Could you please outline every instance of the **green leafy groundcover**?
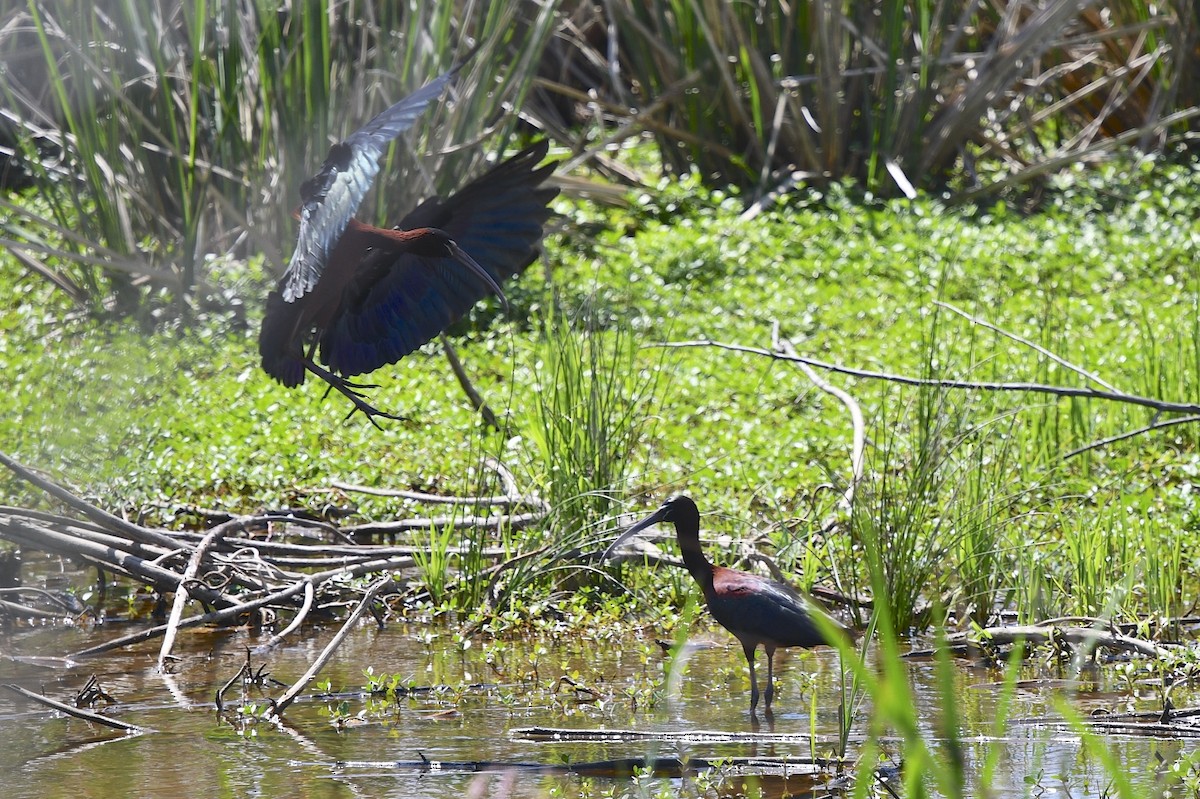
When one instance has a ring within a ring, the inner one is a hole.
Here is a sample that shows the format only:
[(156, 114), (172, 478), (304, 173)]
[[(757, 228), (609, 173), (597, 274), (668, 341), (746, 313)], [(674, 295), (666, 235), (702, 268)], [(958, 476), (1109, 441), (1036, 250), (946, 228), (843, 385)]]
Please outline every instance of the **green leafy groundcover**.
[[(659, 379), (640, 445), (628, 452), (628, 485), (613, 487), (646, 509), (672, 490), (687, 490), (706, 512), (705, 530), (736, 533), (769, 529), (786, 568), (804, 570), (804, 581), (823, 580), (853, 561), (854, 540), (816, 537), (817, 525), (847, 478), (851, 422), (843, 406), (786, 363), (709, 348), (664, 351), (653, 344), (705, 338), (769, 348), (774, 323), (802, 354), (861, 368), (979, 380), (1024, 380), (1080, 386), (1084, 379), (1030, 348), (934, 306), (942, 300), (1089, 369), (1125, 391), (1184, 401), (1200, 401), (1200, 277), (1197, 169), (1149, 162), (1059, 176), (1047, 188), (1042, 207), (1023, 214), (1005, 205), (948, 208), (932, 199), (878, 203), (837, 186), (805, 192), (751, 221), (741, 221), (742, 198), (709, 192), (690, 180), (632, 196), (618, 211), (561, 200), (567, 230), (548, 241), (549, 279), (537, 265), (510, 292), (511, 312), (484, 305), (457, 332), (458, 351), (481, 392), (509, 422), (504, 434), (488, 431), (472, 412), (436, 345), (372, 375), (376, 405), (411, 418), (377, 431), (360, 416), (343, 423), (347, 403), (311, 384), (289, 393), (258, 370), (255, 339), (267, 282), (261, 267), (230, 272), (230, 292), (244, 298), (247, 319), (218, 314), (191, 328), (147, 333), (132, 325), (69, 318), (58, 297), (8, 257), (0, 261), (0, 369), (8, 382), (8, 409), (0, 415), (2, 449), (116, 508), (164, 508), (184, 503), (242, 511), (296, 501), (322, 503), (330, 480), (469, 495), (480, 487), (480, 463), (487, 454), (502, 457), (528, 491), (543, 488), (547, 476), (533, 442), (543, 332), (558, 301), (584, 336), (630, 335), (639, 348), (624, 390)], [(943, 480), (924, 500), (952, 515), (987, 504), (998, 532), (999, 570), (1016, 575), (1032, 563), (1060, 609), (1074, 609), (1068, 588), (1081, 580), (1071, 541), (1100, 529), (1120, 538), (1120, 567), (1138, 567), (1169, 533), (1187, 553), (1196, 553), (1193, 480), (1197, 468), (1195, 428), (1176, 426), (1065, 461), (1061, 455), (1082, 444), (1150, 423), (1153, 413), (1140, 408), (1022, 394), (942, 393), (931, 399), (943, 429), (933, 444), (920, 391), (836, 375), (829, 378), (859, 400), (871, 428), (865, 493), (877, 498), (894, 489), (884, 478), (911, 470), (922, 447), (943, 447)], [(946, 562), (961, 557), (962, 533), (930, 529)], [(1115, 590), (1110, 579), (1094, 602), (1150, 603), (1145, 591)], [(1196, 558), (1184, 556), (1177, 576), (1184, 599), (1197, 595)], [(395, 515), (395, 503), (356, 497), (363, 515)], [(22, 486), (0, 477), (8, 502), (34, 501)]]

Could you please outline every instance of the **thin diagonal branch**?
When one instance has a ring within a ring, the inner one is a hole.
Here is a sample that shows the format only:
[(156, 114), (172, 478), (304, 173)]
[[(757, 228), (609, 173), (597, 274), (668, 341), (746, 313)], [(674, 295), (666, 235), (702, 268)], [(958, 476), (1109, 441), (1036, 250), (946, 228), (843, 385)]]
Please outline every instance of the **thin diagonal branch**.
[(1047, 357), (1056, 363), (1103, 387), (1107, 391), (1121, 393), (1117, 388), (1093, 373), (1068, 361), (1045, 348), (1027, 339), (968, 313), (948, 303), (941, 301), (935, 301), (934, 305), (950, 311), (977, 325), (981, 326), (1028, 347)]
[(1200, 415), (1189, 415), (1165, 420), (1156, 420), (1152, 423), (1137, 429), (1094, 441), (1088, 444), (1070, 451), (1062, 456), (1064, 460), (1146, 433), (1165, 428), (1200, 421)]
[(393, 577), (388, 575), (375, 583), (369, 588), (358, 605), (307, 671), (273, 704), (272, 713), (277, 717), (281, 716), (286, 709), (315, 677), (333, 655), (341, 643), (368, 609), (379, 593), (387, 588), (395, 585)]
[(0, 687), (18, 694), (30, 700), (71, 716), (127, 732), (140, 734), (151, 731), (147, 728), (101, 715), (97, 713), (68, 705), (33, 692), (13, 684), (4, 684)]
[(761, 348), (702, 339), (679, 342), (662, 342), (645, 345), (649, 347), (676, 348), (709, 347), (756, 355), (792, 363), (801, 363), (840, 374), (866, 379), (881, 380), (903, 385), (932, 387), (956, 390), (1037, 393), (1061, 397), (1076, 397), (1136, 405), (1162, 412), (1200, 415), (1200, 404), (1173, 402), (1124, 392), (1026, 382), (988, 382), (933, 378), (920, 378), (885, 372), (852, 368), (799, 355), (791, 356)]

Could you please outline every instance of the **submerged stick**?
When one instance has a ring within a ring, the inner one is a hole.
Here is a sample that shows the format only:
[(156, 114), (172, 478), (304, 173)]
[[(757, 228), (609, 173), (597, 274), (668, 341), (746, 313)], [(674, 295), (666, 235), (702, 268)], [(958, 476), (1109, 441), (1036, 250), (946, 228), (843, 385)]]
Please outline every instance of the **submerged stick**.
[[(235, 618), (240, 615), (289, 598), (304, 589), (305, 581), (300, 581), (278, 592), (216, 611), (181, 620), (176, 626), (181, 629), (207, 623), (221, 623)], [(69, 658), (84, 658), (154, 638), (165, 633), (169, 625), (162, 625), (130, 634), (114, 640), (82, 650), (67, 656)]]
[(338, 761), (339, 769), (387, 769), (423, 772), (519, 772), (542, 774), (564, 774), (600, 777), (629, 777), (639, 773), (648, 773), (658, 777), (678, 778), (701, 771), (720, 769), (726, 774), (776, 776), (802, 780), (827, 775), (836, 765), (835, 761), (800, 757), (732, 757), (708, 758), (650, 757), (642, 756), (564, 763), (546, 763), (487, 761), (446, 761), (430, 760), (418, 751), (419, 760), (375, 761)]
[(0, 614), (5, 614), (29, 618), (52, 619), (72, 618), (73, 614), (65, 613), (57, 613), (31, 607), (18, 603), (6, 600), (0, 600)]
[(516, 739), (543, 742), (585, 742), (598, 743), (655, 741), (696, 744), (729, 743), (785, 743), (809, 746), (814, 737), (806, 733), (776, 733), (734, 732), (707, 730), (674, 730), (592, 729), (530, 727), (511, 730), (509, 736)]
[(68, 705), (33, 692), (13, 684), (0, 684), (1, 687), (18, 694), (34, 702), (74, 717), (131, 733), (144, 733), (153, 730), (104, 716), (97, 713)]

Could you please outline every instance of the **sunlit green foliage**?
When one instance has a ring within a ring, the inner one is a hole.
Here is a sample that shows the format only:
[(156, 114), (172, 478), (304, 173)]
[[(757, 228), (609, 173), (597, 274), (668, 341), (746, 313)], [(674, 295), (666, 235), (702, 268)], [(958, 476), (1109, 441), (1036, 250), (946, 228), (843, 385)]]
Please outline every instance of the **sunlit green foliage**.
[[(622, 423), (632, 432), (607, 444), (608, 477), (582, 461), (577, 471), (649, 508), (670, 491), (687, 490), (702, 506), (704, 535), (767, 530), (785, 571), (804, 563), (797, 580), (867, 585), (858, 537), (842, 524), (824, 532), (818, 523), (838, 515), (833, 490), (848, 480), (849, 425), (844, 410), (781, 362), (706, 348), (660, 350), (654, 342), (709, 338), (765, 347), (774, 321), (801, 353), (848, 365), (913, 375), (1080, 384), (1082, 378), (1033, 350), (933, 305), (939, 299), (1045, 347), (1124, 389), (1172, 399), (1196, 399), (1200, 392), (1195, 171), (1147, 163), (1128, 172), (1112, 169), (1063, 177), (1037, 213), (1021, 215), (1003, 204), (950, 210), (933, 201), (875, 203), (837, 187), (745, 224), (738, 199), (703, 191), (694, 179), (642, 194), (625, 210), (559, 202), (571, 225), (604, 226), (592, 237), (568, 233), (550, 240), (551, 285), (537, 269), (522, 280), (507, 317), (486, 304), (476, 314), (494, 323), (486, 337), (466, 323), (459, 343), (468, 371), (509, 424), (503, 436), (480, 424), (433, 346), (377, 373), (376, 402), (413, 419), (378, 432), (358, 418), (343, 424), (344, 403), (312, 385), (286, 392), (258, 371), (254, 340), (266, 278), (258, 268), (231, 272), (228, 289), (244, 297), (245, 314), (216, 315), (187, 330), (146, 333), (131, 324), (64, 321), (46, 307), (59, 295), (5, 261), (0, 368), (9, 376), (11, 411), (0, 416), (4, 448), (110, 504), (170, 518), (188, 504), (244, 511), (304, 502), (332, 480), (477, 495), (498, 489), (482, 458), (499, 457), (527, 491), (550, 491), (545, 422), (555, 396), (548, 345), (597, 354), (610, 382), (593, 388), (651, 401)], [(955, 618), (985, 619), (1008, 606), (1030, 619), (1063, 612), (1175, 614), (1196, 598), (1195, 430), (1180, 425), (1062, 460), (1071, 449), (1151, 422), (1148, 409), (1031, 395), (952, 391), (925, 399), (914, 390), (833, 375), (862, 405), (869, 424), (869, 473), (860, 491), (861, 510), (906, 536), (887, 571), (915, 611), (940, 598)], [(601, 524), (552, 516), (552, 525), (459, 545), (553, 548), (493, 585), (502, 607), (527, 602), (582, 565), (571, 552), (597, 552), (615, 531), (616, 519)], [(363, 516), (433, 514), (418, 505), (351, 496)], [(586, 304), (590, 321), (545, 338), (536, 320), (565, 325)], [(672, 573), (651, 582), (674, 597), (692, 590), (684, 574)], [(906, 493), (923, 458), (931, 484)], [(473, 608), (482, 595), (468, 592), (450, 603)], [(558, 452), (577, 457), (583, 445), (562, 440)], [(623, 578), (647, 582), (646, 570), (626, 569)], [(560, 506), (587, 484), (554, 494)], [(558, 301), (568, 321), (545, 318)], [(34, 499), (9, 482), (14, 501)], [(470, 581), (442, 587), (479, 591)]]

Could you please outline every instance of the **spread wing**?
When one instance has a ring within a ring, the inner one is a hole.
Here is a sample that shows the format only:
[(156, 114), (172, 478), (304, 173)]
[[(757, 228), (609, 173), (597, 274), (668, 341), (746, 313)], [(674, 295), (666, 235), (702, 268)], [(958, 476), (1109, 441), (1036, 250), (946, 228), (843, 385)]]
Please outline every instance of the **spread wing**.
[[(405, 357), (462, 317), (477, 302), (493, 292), (455, 259), (375, 250), (365, 258), (343, 298), (342, 306), (320, 338), (320, 357), (334, 373), (349, 376), (365, 373)], [(529, 147), (479, 177), (447, 199), (431, 198), (403, 219), (398, 228), (434, 227), (443, 230), (499, 283), (524, 269), (535, 259), (544, 225), (551, 213), (548, 206), (558, 191), (541, 185), (550, 174), (554, 164), (538, 167), (549, 146), (544, 140)]]
[(438, 98), (459, 68), (455, 67), (381, 113), (343, 141), (333, 146), (319, 172), (301, 186), (302, 201), (297, 245), (279, 285), (283, 299), (290, 303), (309, 292), (320, 277), (329, 254), (333, 250), (351, 218), (357, 210), (379, 170), (379, 160), (391, 140), (410, 127), (434, 99)]

